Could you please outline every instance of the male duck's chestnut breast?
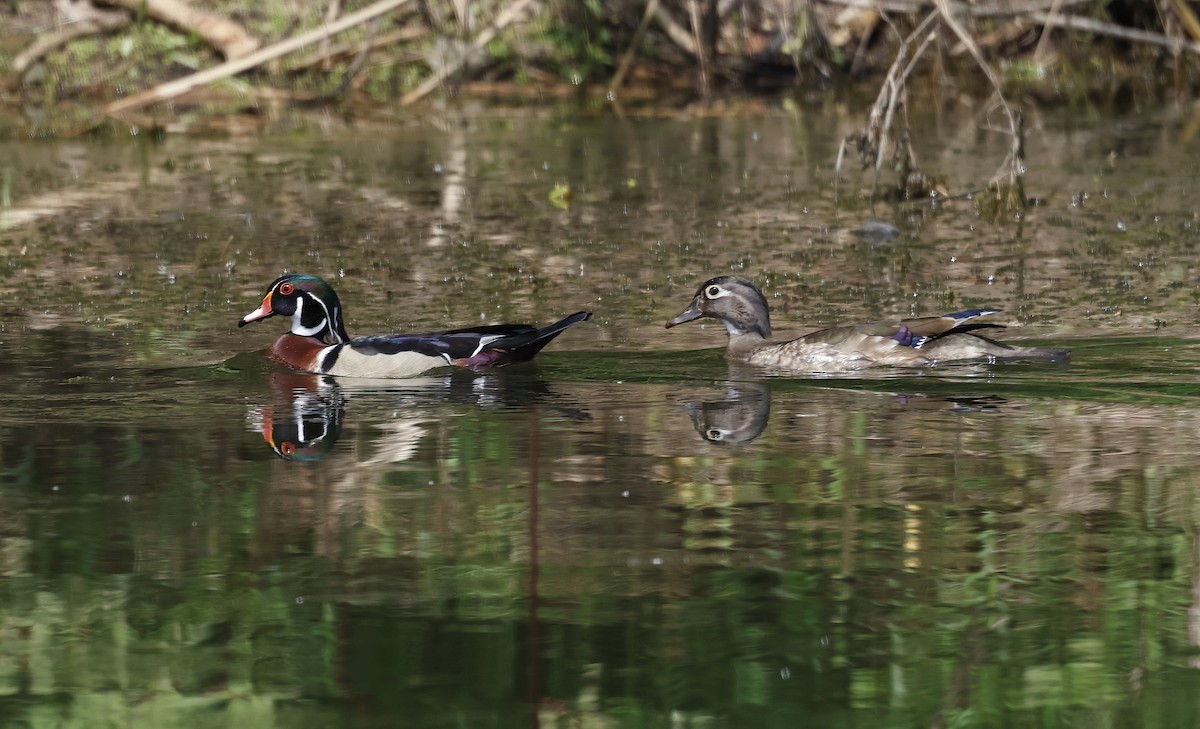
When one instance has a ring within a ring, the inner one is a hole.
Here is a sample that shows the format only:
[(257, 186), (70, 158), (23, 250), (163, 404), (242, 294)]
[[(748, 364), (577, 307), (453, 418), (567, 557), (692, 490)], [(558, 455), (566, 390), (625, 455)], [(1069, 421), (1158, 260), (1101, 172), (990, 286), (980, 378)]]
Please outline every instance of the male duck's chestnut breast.
[(319, 372), (319, 363), (320, 353), (328, 347), (318, 339), (288, 333), (278, 338), (266, 355), (269, 359), (279, 364), (298, 370), (306, 372)]

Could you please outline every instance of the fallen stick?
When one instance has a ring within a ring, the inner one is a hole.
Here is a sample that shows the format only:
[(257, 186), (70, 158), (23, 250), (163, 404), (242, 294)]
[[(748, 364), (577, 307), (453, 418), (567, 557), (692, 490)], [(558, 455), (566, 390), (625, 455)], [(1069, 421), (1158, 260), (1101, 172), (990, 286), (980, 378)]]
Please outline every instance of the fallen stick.
[(110, 103), (104, 107), (103, 113), (111, 116), (152, 103), (172, 99), (193, 89), (234, 75), (346, 30), (411, 2), (411, 0), (382, 0), (361, 10), (343, 17), (337, 21), (275, 44), (254, 53), (158, 86), (135, 95)]
[(186, 33), (192, 33), (217, 49), (228, 60), (244, 56), (259, 48), (259, 42), (239, 25), (227, 19), (209, 12), (195, 9), (177, 0), (102, 0), (105, 4), (118, 6), (136, 13), (145, 12), (149, 17), (174, 27)]

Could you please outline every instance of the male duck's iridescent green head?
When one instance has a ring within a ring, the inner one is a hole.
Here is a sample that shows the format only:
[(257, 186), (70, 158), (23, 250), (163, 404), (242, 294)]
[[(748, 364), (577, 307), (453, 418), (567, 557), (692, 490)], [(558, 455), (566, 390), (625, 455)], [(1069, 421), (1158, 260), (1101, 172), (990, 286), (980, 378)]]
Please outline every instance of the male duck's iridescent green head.
[(260, 308), (242, 318), (238, 323), (238, 327), (276, 315), (282, 315), (291, 319), (291, 334), (321, 339), (331, 344), (346, 343), (351, 340), (345, 329), (340, 301), (332, 287), (325, 281), (317, 276), (305, 274), (289, 274), (280, 277), (271, 284)]
[(699, 287), (689, 307), (680, 314), (666, 323), (668, 328), (703, 317), (715, 318), (724, 322), (730, 335), (755, 334), (765, 339), (771, 336), (770, 316), (767, 301), (759, 289), (749, 279), (728, 275), (711, 278)]

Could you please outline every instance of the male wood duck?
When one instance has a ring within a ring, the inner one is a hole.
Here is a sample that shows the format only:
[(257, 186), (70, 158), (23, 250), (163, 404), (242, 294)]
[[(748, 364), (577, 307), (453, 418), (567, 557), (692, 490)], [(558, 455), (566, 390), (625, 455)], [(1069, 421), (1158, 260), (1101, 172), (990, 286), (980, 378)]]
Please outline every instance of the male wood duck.
[(238, 327), (276, 315), (291, 318), (290, 331), (279, 338), (266, 354), (272, 361), (303, 372), (352, 377), (387, 378), (412, 377), (433, 369), (452, 365), (471, 368), (495, 367), (530, 360), (546, 345), (571, 325), (591, 318), (591, 312), (580, 311), (544, 328), (510, 324), (480, 326), (425, 334), (364, 336), (351, 339), (345, 328), (340, 300), (331, 286), (318, 276), (304, 274), (289, 274), (276, 279), (271, 285), (260, 307), (239, 320)]
[(1011, 346), (980, 335), (977, 330), (1003, 326), (976, 320), (980, 317), (996, 313), (998, 309), (974, 309), (937, 316), (827, 328), (784, 342), (772, 342), (768, 305), (761, 291), (749, 280), (735, 276), (720, 276), (709, 280), (699, 287), (689, 307), (666, 324), (667, 329), (705, 316), (718, 319), (725, 323), (728, 333), (727, 359), (757, 365), (800, 372), (823, 373), (850, 372), (876, 366), (921, 367), (953, 362), (983, 362), (1031, 358), (1061, 360), (1069, 357), (1070, 350)]

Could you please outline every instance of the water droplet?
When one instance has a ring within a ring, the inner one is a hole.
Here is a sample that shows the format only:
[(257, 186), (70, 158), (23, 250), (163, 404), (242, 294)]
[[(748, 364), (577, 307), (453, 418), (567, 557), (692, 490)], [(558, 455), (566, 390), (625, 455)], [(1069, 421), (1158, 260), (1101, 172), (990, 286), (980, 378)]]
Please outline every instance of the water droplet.
[(1116, 224), (1116, 229), (1123, 232), (1127, 230), (1126, 225), (1123, 221), (1118, 221)]
[(441, 174), (443, 171), (443, 166), (439, 163), (435, 163), (433, 167), (433, 171), (438, 174)]

